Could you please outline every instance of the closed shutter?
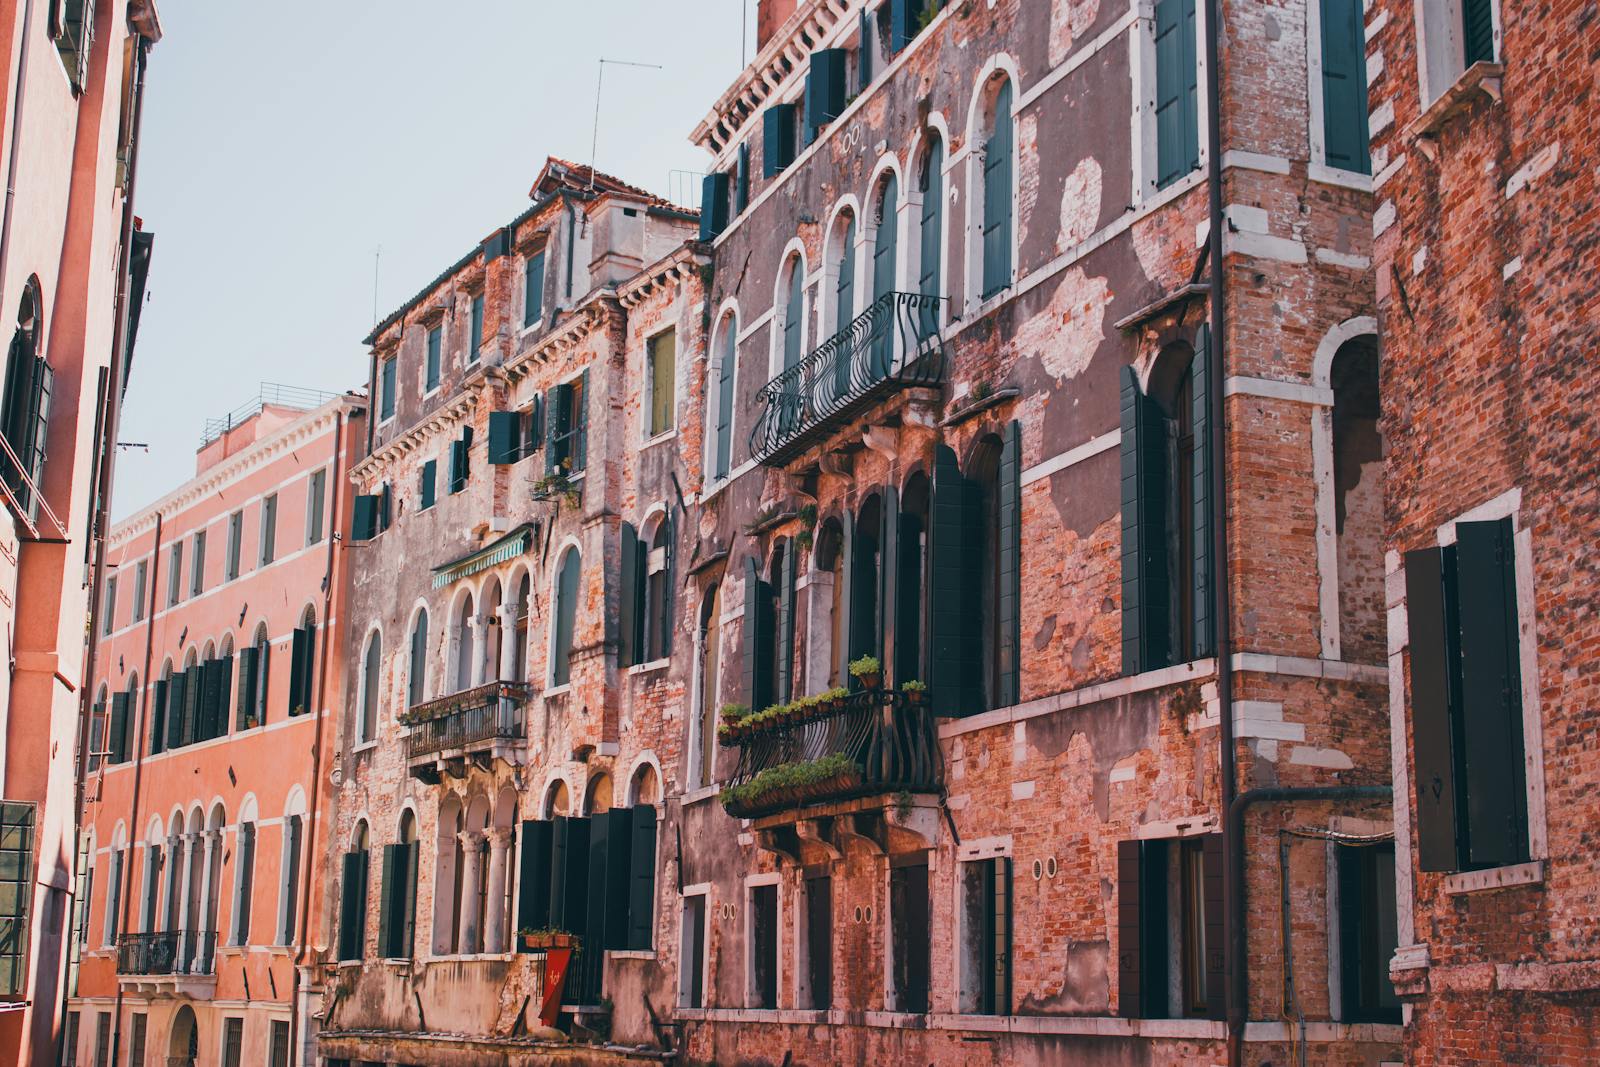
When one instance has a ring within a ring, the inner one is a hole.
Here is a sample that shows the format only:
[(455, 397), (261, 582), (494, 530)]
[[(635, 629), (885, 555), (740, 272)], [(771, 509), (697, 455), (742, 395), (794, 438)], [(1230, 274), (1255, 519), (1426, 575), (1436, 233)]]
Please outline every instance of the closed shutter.
[(846, 61), (848, 53), (845, 49), (824, 49), (812, 53), (810, 60), (810, 72), (805, 101), (807, 127), (817, 129), (835, 121), (845, 109), (846, 91)]
[(917, 1014), (928, 1012), (931, 968), (931, 901), (926, 853), (891, 859), (890, 880), (894, 975), (897, 1000), (893, 1010)]
[(201, 706), (204, 686), (204, 666), (198, 664), (185, 672), (184, 708), (182, 719), (181, 743), (186, 746), (199, 740)]
[(655, 807), (642, 804), (631, 809), (630, 851), (628, 890), (628, 933), (626, 947), (635, 950), (651, 950), (654, 945), (654, 911), (656, 866), (657, 820)]
[(1212, 467), (1215, 458), (1210, 419), (1210, 380), (1209, 368), (1211, 360), (1209, 326), (1202, 325), (1198, 332), (1189, 372), (1192, 398), (1191, 421), (1193, 436), (1191, 457), (1193, 510), (1191, 515), (1192, 581), (1191, 599), (1194, 613), (1194, 649), (1182, 651), (1179, 658), (1198, 658), (1211, 655), (1215, 647), (1215, 622), (1213, 610), (1214, 553), (1212, 547), (1212, 529), (1214, 504), (1210, 490)]
[(590, 817), (588, 884), (589, 913), (588, 918), (589, 944), (609, 950), (627, 949), (629, 935), (630, 878), (628, 866), (631, 856), (632, 815), (630, 809), (614, 808)]
[(288, 710), (290, 715), (299, 715), (308, 710), (310, 703), (310, 692), (307, 683), (308, 679), (311, 653), (311, 633), (307, 627), (300, 627), (293, 630)]
[(1426, 871), (1453, 871), (1459, 869), (1454, 748), (1450, 718), (1450, 682), (1447, 670), (1445, 621), (1443, 551), (1436, 546), (1404, 554), (1407, 630), (1410, 645), (1409, 668), (1411, 723), (1415, 776), (1419, 869)]
[(1005, 427), (996, 483), (998, 511), (997, 627), (996, 642), (1000, 707), (1012, 706), (1018, 702), (1020, 685), (1020, 644), (1021, 455), (1020, 442), (1020, 423), (1014, 420)]
[(634, 527), (630, 523), (622, 522), (620, 539), (619, 658), (621, 666), (630, 666), (643, 660), (643, 605), (645, 585), (639, 541)]
[(773, 659), (774, 628), (771, 607), (772, 587), (760, 579), (755, 557), (746, 557), (745, 606), (743, 625), (743, 673), (744, 689), (752, 711), (760, 711), (773, 704), (773, 681), (770, 670)]
[(1446, 615), (1458, 626), (1463, 750), (1460, 768), (1466, 796), (1467, 862), (1477, 868), (1525, 862), (1527, 855), (1520, 664), (1516, 618), (1513, 530), (1509, 519), (1490, 522), (1457, 523), (1456, 568), (1456, 610)]
[(983, 297), (988, 298), (1011, 284), (1013, 152), (1012, 86), (1008, 80), (1002, 86), (995, 98), (993, 130), (985, 146), (983, 170), (984, 185), (983, 254)]
[(221, 706), (224, 684), (220, 661), (210, 659), (201, 666), (203, 685), (201, 704), (201, 714), (197, 740), (208, 740), (219, 736), (219, 726), (222, 722), (221, 715)]
[(745, 211), (749, 202), (749, 148), (748, 143), (742, 143), (738, 146), (735, 179), (734, 204), (734, 210), (736, 214)]
[(778, 609), (775, 630), (775, 703), (784, 704), (793, 700), (793, 666), (795, 655), (795, 594), (797, 561), (794, 543), (790, 542), (784, 554), (777, 593)]
[(108, 762), (114, 764), (125, 762), (127, 758), (126, 734), (130, 696), (126, 693), (113, 693), (111, 697), (111, 712), (109, 734), (105, 746), (108, 752)]
[(1202, 841), (1203, 893), (1202, 897), (1205, 953), (1205, 983), (1207, 1014), (1211, 1019), (1225, 1018), (1226, 985), (1226, 936), (1223, 901), (1224, 871), (1223, 834), (1207, 834)]
[(1195, 0), (1157, 0), (1155, 8), (1155, 34), (1157, 77), (1155, 116), (1157, 128), (1157, 188), (1163, 187), (1199, 166)]
[(407, 706), (412, 707), (423, 701), (426, 667), (427, 641), (427, 614), (422, 613), (412, 631), (408, 676)]
[[(1329, 166), (1370, 174), (1368, 100), (1366, 74), (1366, 42), (1362, 0), (1321, 0), (1323, 119), (1326, 160)], [(1473, 0), (1464, 0), (1469, 7)]]
[(982, 900), (979, 928), (981, 969), (980, 982), (980, 1011), (986, 1014), (1010, 1015), (1011, 981), (1012, 895), (1011, 862), (1010, 857), (998, 857), (979, 862)]
[(256, 827), (253, 823), (247, 823), (240, 829), (236, 873), (239, 888), (237, 899), (238, 910), (235, 919), (235, 943), (239, 945), (248, 944), (251, 926)]
[(1123, 367), (1120, 404), (1121, 418), (1120, 467), (1122, 539), (1121, 572), (1122, 606), (1122, 661), (1124, 674), (1133, 674), (1167, 665), (1170, 631), (1165, 536), (1165, 502), (1158, 476), (1164, 466), (1165, 437), (1163, 416), (1154, 402), (1142, 394), (1133, 367)]
[[(552, 859), (551, 926), (574, 933), (581, 933), (588, 928), (588, 913), (592, 900), (588, 881), (591, 820), (586, 817), (557, 817), (554, 821)], [(558, 865), (555, 856), (557, 843), (560, 847), (561, 856)]]
[(541, 930), (550, 925), (550, 912), (552, 823), (545, 820), (524, 820), (521, 824), (521, 851), (518, 881), (518, 929)]
[(420, 509), (424, 510), (433, 506), (436, 501), (436, 482), (437, 460), (431, 459), (423, 463), (421, 471), (420, 499)]
[(303, 819), (297, 815), (288, 817), (283, 824), (288, 857), (282, 891), (284, 895), (283, 907), (284, 917), (279, 944), (291, 944), (295, 936), (298, 911), (303, 827)]
[(353, 541), (368, 541), (376, 536), (377, 528), (378, 497), (374, 495), (359, 495), (354, 498), (351, 536)]
[(246, 728), (247, 718), (252, 714), (257, 703), (256, 697), (257, 673), (259, 666), (259, 653), (255, 647), (245, 647), (238, 652), (239, 666), (237, 689), (237, 722), (240, 729)]
[[(803, 883), (805, 929), (806, 979), (809, 986), (809, 1002), (799, 1006), (816, 1010), (825, 1010), (831, 1007), (833, 969), (832, 962), (832, 880), (825, 875), (805, 877)], [(894, 949), (894, 987), (898, 998), (892, 1010), (912, 1011), (906, 1004), (906, 982), (910, 980), (901, 966), (906, 918), (899, 870), (890, 870), (890, 905), (893, 928), (891, 936)]]
[(664, 545), (665, 551), (665, 570), (664, 579), (661, 583), (660, 626), (660, 659), (671, 656), (675, 627), (674, 610), (676, 549), (676, 521), (670, 506), (663, 520), (665, 531)]
[(714, 172), (703, 177), (699, 237), (702, 242), (714, 241), (728, 226), (729, 177), (726, 173)]
[(401, 844), (399, 866), (402, 880), (399, 906), (398, 941), (396, 947), (403, 958), (410, 958), (414, 952), (419, 846), (418, 842), (411, 841)]
[(183, 709), (186, 703), (187, 672), (178, 672), (171, 676), (168, 689), (168, 702), (165, 717), (165, 749), (178, 748), (182, 743)]
[(488, 460), (491, 465), (507, 465), (516, 463), (520, 457), (520, 415), (513, 411), (496, 411), (489, 414), (488, 423)]
[(1138, 1018), (1143, 1016), (1142, 972), (1141, 967), (1142, 910), (1141, 840), (1123, 840), (1118, 842), (1117, 855), (1118, 1009), (1121, 1017)]
[(922, 12), (924, 5), (938, 0), (891, 0), (890, 13), (890, 40), (891, 54), (897, 54), (907, 46), (918, 34), (922, 19)]
[(228, 731), (229, 726), (230, 700), (232, 693), (232, 681), (234, 666), (234, 657), (229, 655), (221, 658), (218, 662), (218, 703), (214, 725), (216, 736), (224, 736)]
[(343, 855), (339, 923), (339, 957), (340, 961), (361, 959), (363, 955), (365, 916), (365, 880), (367, 864), (366, 850), (356, 850)]
[(795, 140), (795, 109), (793, 104), (778, 104), (768, 107), (763, 114), (763, 174), (769, 179), (779, 174), (793, 161)]
[(545, 446), (546, 458), (546, 474), (553, 474), (562, 469), (563, 461), (569, 458), (570, 447), (566, 443), (570, 429), (572, 398), (572, 386), (569, 382), (555, 386), (547, 395), (547, 409)]
[(931, 695), (936, 715), (966, 715), (981, 710), (981, 702), (974, 699), (979, 676), (979, 646), (972, 607), (976, 602), (974, 555), (980, 547), (976, 535), (977, 504), (972, 486), (960, 472), (955, 452), (943, 445), (936, 447), (930, 518), (930, 639)]
[(405, 895), (399, 882), (403, 845), (384, 845), (381, 864), (380, 909), (378, 939), (378, 954), (380, 958), (400, 958), (397, 933), (400, 925), (396, 902)]
[(170, 685), (167, 679), (159, 679), (155, 682), (150, 709), (151, 713), (150, 736), (150, 754), (157, 754), (164, 750), (166, 739), (166, 711)]
[(459, 439), (451, 442), (449, 447), (450, 467), (450, 474), (449, 493), (454, 494), (461, 492), (465, 487), (467, 479), (467, 447), (465, 441)]
[(555, 685), (566, 685), (571, 679), (571, 657), (575, 628), (581, 560), (575, 549), (564, 558), (558, 577), (554, 658), (552, 680)]
[(523, 440), (521, 456), (525, 458), (534, 454), (543, 445), (544, 423), (544, 395), (536, 394), (524, 415), (523, 424)]
[(541, 251), (528, 258), (525, 269), (524, 288), (524, 326), (531, 326), (540, 321), (542, 317), (545, 276), (545, 252)]
[(587, 369), (580, 375), (578, 393), (573, 398), (573, 405), (575, 409), (572, 414), (574, 425), (573, 466), (575, 470), (586, 470), (586, 463), (588, 432), (588, 409), (590, 400), (589, 373)]
[(851, 630), (851, 609), (854, 578), (854, 553), (855, 527), (853, 515), (847, 511), (840, 516), (841, 536), (839, 553), (840, 565), (840, 575), (837, 599), (840, 617), (837, 621), (838, 647), (834, 649), (835, 661), (835, 672), (841, 686), (849, 687), (850, 683), (848, 664), (851, 658), (852, 639)]
[(897, 490), (891, 486), (883, 491), (880, 527), (878, 532), (879, 556), (876, 622), (877, 645), (875, 651), (882, 663), (884, 684), (890, 686), (903, 680), (895, 676), (897, 644), (896, 608), (898, 604), (900, 571), (899, 554), (902, 521)]
[(1463, 40), (1464, 65), (1468, 67), (1477, 62), (1493, 62), (1495, 58), (1492, 0), (1461, 0), (1464, 35)]
[[(885, 299), (896, 289), (898, 258), (898, 183), (891, 174), (885, 181), (878, 207), (877, 229), (873, 257), (873, 305)], [(878, 308), (881, 318), (874, 329), (870, 370), (874, 382), (888, 375), (894, 359), (899, 316), (893, 308)]]
[[(944, 187), (943, 171), (944, 157), (942, 142), (936, 141), (929, 148), (925, 168), (919, 224), (920, 262), (918, 291), (923, 295), (937, 297), (943, 294), (941, 254)], [(924, 318), (925, 323), (937, 327), (937, 305)], [(925, 332), (933, 332), (925, 327)]]
[(858, 94), (869, 88), (873, 78), (873, 46), (875, 37), (868, 12), (864, 8), (858, 16), (857, 75), (857, 90)]

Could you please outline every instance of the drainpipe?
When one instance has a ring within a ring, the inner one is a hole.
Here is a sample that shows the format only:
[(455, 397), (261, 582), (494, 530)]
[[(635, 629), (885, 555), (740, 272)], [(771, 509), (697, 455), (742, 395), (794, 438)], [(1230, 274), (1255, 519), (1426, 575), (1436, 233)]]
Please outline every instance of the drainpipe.
[(14, 90), (12, 94), (13, 103), (3, 222), (0, 222), (0, 286), (3, 286), (8, 264), (19, 156), (22, 145), (21, 131), (33, 12), (33, 0), (25, 0), (22, 16), (19, 57)]
[[(323, 743), (330, 718), (319, 718), (313, 749), (313, 762), (307, 819), (306, 840), (302, 864), (307, 873), (300, 888), (299, 926), (296, 949), (292, 964), (289, 1029), (291, 1050), (303, 1046), (303, 1042), (297, 1045), (296, 1034), (300, 1023), (299, 996), (302, 963), (307, 950), (312, 874), (317, 868), (315, 864)], [(345, 479), (343, 439), (344, 411), (339, 409), (335, 414), (334, 454), (336, 475), (330, 500), (325, 571), (323, 582), (323, 620), (327, 633), (320, 652), (318, 672), (318, 695), (315, 703), (320, 717), (326, 710), (329, 647), (333, 641), (335, 629), (331, 613), (334, 591), (341, 504), (341, 487)], [(292, 1062), (299, 1064), (304, 1060), (296, 1055)], [(339, 624), (341, 630), (345, 621), (341, 618)]]
[[(379, 402), (378, 363), (377, 351), (375, 346), (370, 356), (369, 389), (368, 399), (369, 405), (369, 416), (367, 420), (366, 446), (364, 456), (370, 456), (372, 452), (375, 428), (378, 419), (371, 414)], [(403, 333), (403, 320), (400, 324)]]
[(571, 196), (564, 191), (562, 195), (567, 215), (567, 239), (565, 253), (565, 298), (570, 304), (572, 293), (576, 232), (576, 213)]

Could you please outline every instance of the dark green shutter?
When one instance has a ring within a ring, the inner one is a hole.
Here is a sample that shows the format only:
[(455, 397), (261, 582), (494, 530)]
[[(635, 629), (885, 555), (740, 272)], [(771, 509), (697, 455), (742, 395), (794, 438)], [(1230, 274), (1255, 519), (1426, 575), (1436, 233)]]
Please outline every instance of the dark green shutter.
[(1021, 465), (1020, 422), (1013, 420), (1005, 426), (996, 483), (998, 522), (996, 647), (998, 675), (998, 704), (1004, 708), (1019, 702), (1021, 639), (1020, 635)]
[(572, 401), (576, 408), (572, 413), (574, 425), (573, 463), (574, 470), (586, 470), (588, 427), (588, 411), (591, 401), (589, 372), (586, 368), (580, 376), (581, 394)]
[(794, 160), (795, 144), (795, 106), (791, 104), (777, 104), (768, 107), (763, 114), (763, 147), (764, 151), (763, 166), (764, 177), (771, 178), (782, 172)]
[(1013, 91), (1011, 81), (1006, 81), (995, 96), (993, 129), (984, 147), (983, 178), (983, 297), (988, 298), (1005, 289), (1012, 282), (1012, 259), (1014, 138), (1012, 110)]
[(921, 25), (922, 15), (924, 5), (937, 0), (891, 0), (890, 11), (890, 46), (891, 54), (897, 54), (907, 46), (918, 34)]
[(1203, 324), (1197, 333), (1194, 353), (1190, 366), (1192, 445), (1191, 457), (1193, 510), (1191, 515), (1192, 591), (1194, 649), (1180, 651), (1178, 659), (1195, 659), (1211, 655), (1215, 647), (1212, 530), (1214, 504), (1210, 490), (1214, 455), (1210, 422), (1210, 344), (1209, 327)]
[(841, 686), (847, 687), (851, 684), (847, 666), (851, 658), (852, 639), (851, 628), (854, 575), (854, 553), (855, 525), (853, 515), (847, 511), (840, 516), (841, 537), (839, 550), (840, 566), (840, 582), (837, 599), (841, 618), (837, 619), (838, 646), (835, 650), (835, 672)]
[(651, 950), (654, 946), (654, 917), (657, 828), (656, 810), (653, 806), (641, 804), (631, 809), (630, 857), (628, 887), (628, 934), (626, 947), (635, 950)]
[[(1137, 1018), (1143, 1015), (1141, 952), (1142, 928), (1142, 840), (1122, 840), (1117, 842), (1117, 916), (1118, 1012), (1121, 1017)], [(1161, 902), (1151, 902), (1159, 907)]]
[(1417, 805), (1417, 832), (1419, 869), (1426, 871), (1453, 871), (1459, 869), (1455, 765), (1450, 710), (1450, 683), (1447, 668), (1443, 551), (1434, 546), (1404, 554), (1409, 665), (1411, 721)]
[(219, 726), (224, 685), (221, 660), (210, 660), (201, 665), (203, 684), (201, 703), (201, 720), (198, 732), (197, 740), (210, 740), (220, 735)]
[(587, 862), (587, 889), (586, 944), (596, 949), (615, 950), (627, 948), (629, 929), (628, 909), (630, 894), (628, 863), (631, 855), (631, 813), (628, 809), (613, 808), (604, 812), (597, 812), (589, 818), (589, 840)]
[(399, 908), (397, 930), (398, 942), (396, 947), (402, 957), (409, 958), (414, 954), (415, 934), (415, 908), (418, 872), (419, 843), (414, 841), (401, 844), (397, 866), (400, 872), (402, 893), (399, 898)]
[(465, 487), (467, 479), (467, 445), (465, 440), (458, 439), (450, 442), (449, 450), (450, 464), (450, 474), (449, 493), (454, 494), (461, 492)]
[(748, 143), (741, 143), (738, 147), (735, 177), (734, 198), (734, 210), (736, 214), (741, 213), (747, 209), (749, 201), (749, 148)]
[(1488, 522), (1458, 522), (1456, 529), (1456, 609), (1450, 616), (1459, 634), (1461, 736), (1464, 740), (1460, 767), (1466, 788), (1467, 860), (1472, 867), (1500, 866), (1527, 860), (1521, 685), (1516, 610), (1513, 531), (1510, 519)]
[(873, 41), (875, 36), (868, 12), (864, 8), (858, 16), (857, 77), (857, 94), (869, 89), (873, 78)]
[(215, 724), (216, 736), (225, 735), (228, 731), (230, 707), (230, 699), (232, 695), (232, 681), (234, 666), (234, 655), (227, 655), (218, 660), (219, 695)]
[(728, 227), (730, 177), (725, 173), (715, 172), (706, 175), (702, 182), (702, 188), (699, 238), (703, 243), (712, 241)]
[(805, 95), (806, 124), (809, 129), (818, 129), (836, 120), (845, 109), (846, 93), (846, 63), (848, 52), (843, 49), (824, 49), (812, 53), (810, 59), (810, 72)]
[(527, 259), (525, 268), (524, 289), (525, 306), (524, 311), (524, 326), (532, 326), (542, 318), (542, 309), (545, 274), (545, 253), (541, 251)]
[(1366, 51), (1363, 6), (1361, 0), (1321, 0), (1323, 119), (1326, 162), (1329, 166), (1370, 174), (1368, 100), (1366, 76)]
[(407, 695), (408, 707), (421, 703), (423, 699), (426, 670), (427, 616), (425, 612), (418, 618), (411, 631)]
[(436, 480), (437, 460), (430, 459), (424, 462), (421, 469), (420, 504), (420, 509), (426, 509), (434, 506), (436, 499)]
[(150, 746), (149, 751), (152, 755), (162, 752), (165, 746), (166, 710), (170, 685), (166, 679), (159, 679), (155, 682), (151, 706)]
[(1167, 665), (1170, 629), (1165, 534), (1165, 500), (1161, 477), (1165, 445), (1164, 419), (1157, 405), (1142, 393), (1132, 367), (1123, 367), (1120, 404), (1121, 416), (1120, 472), (1122, 519), (1121, 585), (1122, 589), (1122, 662), (1124, 674), (1133, 674)]
[(365, 910), (363, 881), (366, 871), (367, 854), (363, 849), (344, 854), (342, 866), (341, 895), (339, 918), (339, 961), (361, 959), (363, 954)]
[(111, 697), (111, 712), (108, 742), (105, 747), (108, 751), (108, 762), (115, 764), (125, 762), (128, 757), (125, 733), (128, 726), (129, 694), (125, 693), (113, 693)]
[(665, 577), (662, 583), (661, 626), (661, 656), (665, 658), (671, 655), (675, 630), (674, 599), (676, 584), (676, 521), (670, 508), (663, 522), (666, 531), (665, 542)]
[(187, 745), (199, 740), (199, 716), (204, 679), (203, 666), (199, 664), (185, 672), (184, 711), (182, 718), (181, 743)]
[(882, 498), (880, 528), (878, 532), (879, 554), (878, 581), (876, 612), (877, 654), (882, 662), (884, 683), (891, 685), (903, 680), (895, 676), (897, 641), (896, 609), (899, 602), (899, 552), (901, 520), (897, 490), (891, 485), (885, 489)]
[(551, 915), (549, 924), (554, 928), (580, 934), (586, 931), (590, 899), (588, 877), (588, 860), (592, 821), (586, 817), (557, 817), (552, 821)]
[(544, 408), (544, 396), (536, 393), (530, 405), (524, 414), (523, 425), (523, 438), (521, 458), (529, 457), (540, 448), (543, 442), (544, 424), (543, 416)]
[(310, 631), (304, 627), (298, 627), (293, 632), (290, 683), (289, 687), (288, 710), (290, 715), (300, 714), (309, 708), (310, 700), (309, 688), (306, 684), (311, 652)]
[(742, 645), (744, 690), (752, 711), (761, 711), (773, 703), (772, 682), (769, 668), (773, 661), (772, 647), (774, 636), (770, 607), (771, 587), (760, 579), (755, 558), (747, 556), (745, 572), (745, 604)]
[(168, 704), (166, 714), (165, 748), (170, 749), (178, 747), (182, 744), (182, 726), (184, 715), (183, 709), (186, 705), (187, 672), (178, 672), (171, 675), (168, 691)]
[(488, 426), (488, 459), (492, 465), (507, 465), (516, 463), (520, 457), (520, 414), (514, 411), (497, 411), (489, 413)]
[(390, 483), (383, 482), (378, 499), (378, 528), (379, 532), (385, 531), (390, 527), (392, 519), (392, 491)]
[(557, 384), (547, 395), (546, 406), (546, 432), (545, 445), (547, 474), (553, 474), (557, 472), (563, 459), (568, 457), (570, 446), (564, 443), (570, 428), (572, 400), (572, 387), (570, 383)]
[(793, 697), (793, 666), (795, 651), (795, 592), (797, 564), (795, 546), (791, 540), (784, 551), (778, 591), (778, 616), (776, 628), (776, 685), (775, 702), (782, 704), (790, 702)]
[[(923, 184), (919, 225), (920, 263), (918, 290), (922, 295), (940, 297), (943, 289), (941, 255), (944, 189), (943, 173), (944, 155), (942, 142), (935, 140), (929, 147)], [(938, 317), (936, 308), (924, 316), (925, 322), (937, 329)], [(925, 332), (933, 332), (925, 326)]]
[(641, 661), (643, 648), (640, 631), (643, 620), (641, 607), (645, 584), (640, 563), (640, 545), (634, 526), (624, 521), (621, 525), (619, 623), (619, 665), (626, 667)]
[(1225, 1015), (1226, 989), (1226, 956), (1227, 936), (1224, 919), (1223, 892), (1224, 879), (1223, 836), (1220, 832), (1202, 836), (1202, 915), (1205, 951), (1204, 968), (1207, 1016), (1213, 1019), (1223, 1019)]
[(354, 498), (351, 536), (353, 541), (368, 541), (377, 535), (377, 525), (378, 497), (374, 495), (359, 495)]
[(259, 654), (255, 647), (245, 647), (238, 652), (239, 668), (237, 688), (237, 724), (240, 729), (245, 728), (245, 720), (255, 707), (257, 702), (256, 697), (257, 673), (259, 662)]
[(403, 901), (404, 891), (399, 882), (403, 860), (403, 845), (384, 845), (381, 864), (380, 906), (378, 940), (378, 956), (385, 959), (400, 958), (403, 954), (398, 951), (399, 939), (398, 935), (401, 924), (397, 901)]
[(976, 599), (973, 577), (976, 570), (974, 555), (980, 548), (975, 536), (976, 500), (972, 487), (960, 471), (956, 455), (947, 445), (936, 447), (930, 514), (930, 634), (931, 698), (937, 715), (964, 715), (980, 710), (981, 702), (974, 699), (979, 676), (979, 643), (973, 622)]
[(524, 820), (521, 824), (521, 852), (518, 882), (518, 929), (541, 930), (550, 924), (550, 908), (551, 822), (543, 820)]
[(1157, 0), (1155, 8), (1155, 33), (1157, 76), (1155, 119), (1157, 127), (1157, 187), (1164, 187), (1197, 167), (1199, 163), (1195, 0)]
[[(892, 174), (885, 179), (877, 209), (878, 219), (873, 257), (873, 299), (874, 305), (895, 290), (898, 258), (897, 244), (898, 232), (898, 183)], [(873, 381), (888, 376), (892, 363), (897, 329), (895, 323), (897, 315), (889, 313), (884, 316), (887, 327), (874, 331), (870, 365)]]
[(1494, 48), (1492, 0), (1462, 0), (1461, 7), (1464, 34), (1463, 39), (1463, 51), (1464, 65), (1468, 67), (1477, 62), (1493, 62), (1495, 58)]

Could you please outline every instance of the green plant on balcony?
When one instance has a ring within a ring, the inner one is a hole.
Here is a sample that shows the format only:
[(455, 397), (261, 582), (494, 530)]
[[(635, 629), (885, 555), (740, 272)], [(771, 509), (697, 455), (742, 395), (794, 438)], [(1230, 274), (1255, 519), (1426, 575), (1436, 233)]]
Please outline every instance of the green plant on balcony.
[(864, 687), (870, 689), (878, 688), (882, 680), (882, 663), (877, 657), (870, 655), (865, 655), (848, 663), (848, 669), (851, 676), (861, 682)]
[(747, 705), (731, 702), (722, 704), (719, 710), (719, 717), (723, 724), (737, 722), (749, 714), (749, 709)]
[(919, 706), (926, 701), (927, 686), (918, 679), (911, 679), (904, 682), (900, 687), (908, 702), (914, 706)]
[(532, 487), (532, 497), (537, 500), (544, 500), (559, 496), (565, 500), (569, 506), (576, 508), (581, 500), (581, 486), (573, 480), (567, 469), (567, 461), (563, 460), (561, 468), (536, 480)]
[(782, 803), (803, 803), (837, 789), (853, 787), (859, 780), (859, 769), (853, 760), (842, 754), (835, 753), (816, 760), (784, 764), (763, 770), (748, 781), (725, 788), (719, 796), (724, 808), (730, 811), (750, 810), (764, 805)]
[(535, 950), (559, 948), (577, 949), (581, 943), (581, 939), (578, 935), (558, 927), (546, 927), (536, 928), (522, 927), (517, 933), (526, 948)]

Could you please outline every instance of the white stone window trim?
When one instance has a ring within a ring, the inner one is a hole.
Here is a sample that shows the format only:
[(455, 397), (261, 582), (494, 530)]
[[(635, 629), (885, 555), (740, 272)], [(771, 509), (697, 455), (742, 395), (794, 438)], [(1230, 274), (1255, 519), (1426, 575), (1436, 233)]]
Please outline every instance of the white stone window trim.
[[(1419, 99), (1419, 111), (1425, 114), (1436, 101), (1445, 96), (1467, 74), (1468, 66), (1464, 60), (1464, 28), (1460, 0), (1413, 0)], [(1493, 62), (1500, 63), (1503, 57), (1501, 0), (1490, 0), (1493, 29)]]
[[(743, 881), (744, 999), (745, 1010), (753, 1012), (764, 1018), (782, 1009), (784, 979), (782, 950), (785, 912), (782, 875), (777, 872), (748, 875)], [(776, 902), (776, 922), (774, 960), (776, 1003), (770, 1008), (762, 1008), (754, 1003), (756, 997), (755, 944), (753, 890), (766, 886), (775, 886)], [(708, 929), (706, 940), (708, 944), (711, 940)]]
[(1323, 89), (1322, 46), (1322, 0), (1306, 0), (1305, 21), (1308, 121), (1308, 175), (1312, 180), (1367, 192), (1373, 191), (1372, 175), (1328, 165), (1326, 153), (1326, 109)]
[[(987, 310), (1016, 294), (1024, 276), (1021, 265), (1020, 244), (1023, 222), (1020, 211), (1021, 149), (1021, 124), (1024, 94), (1019, 66), (1013, 56), (1003, 52), (992, 55), (976, 76), (968, 106), (967, 125), (963, 148), (965, 171), (963, 289), (964, 317), (971, 321), (986, 316)], [(987, 298), (983, 294), (984, 285), (983, 228), (985, 205), (983, 182), (987, 143), (994, 123), (985, 120), (985, 114), (998, 93), (1002, 80), (1009, 82), (1011, 93), (1011, 171), (1010, 276), (1006, 285)]]
[(1155, 114), (1157, 75), (1155, 32), (1155, 0), (1135, 0), (1138, 16), (1128, 37), (1130, 53), (1129, 58), (1133, 94), (1130, 126), (1132, 173), (1132, 202), (1137, 212), (1182, 184), (1186, 178), (1207, 176), (1211, 149), (1211, 134), (1203, 103), (1208, 96), (1211, 77), (1206, 50), (1207, 9), (1205, 4), (1197, 1), (1195, 6), (1198, 164), (1194, 171), (1162, 188), (1157, 189), (1158, 165), (1158, 134)]
[[(737, 441), (738, 409), (739, 347), (743, 337), (739, 331), (740, 311), (737, 298), (724, 299), (713, 319), (715, 325), (709, 337), (704, 364), (704, 426), (709, 429), (704, 435), (702, 465), (705, 484), (698, 501), (703, 503), (721, 489), (732, 482), (745, 467), (732, 467), (733, 445)], [(722, 478), (715, 477), (718, 421), (721, 397), (721, 372), (723, 360), (732, 357), (734, 370), (729, 385), (735, 399), (730, 411), (729, 433), (730, 471)], [(722, 340), (730, 325), (733, 332), (732, 352), (722, 352)]]
[(660, 671), (671, 666), (672, 660), (669, 656), (659, 659), (630, 666), (628, 670), (628, 675), (638, 675)]
[[(679, 951), (678, 1012), (706, 1010), (704, 1004), (710, 997), (712, 927), (714, 920), (712, 908), (712, 883), (706, 882), (684, 886), (679, 893)], [(682, 950), (685, 930), (684, 919), (688, 899), (695, 896), (702, 897), (702, 947), (700, 965), (702, 1006), (690, 1007), (684, 1001), (690, 985), (686, 959)]]

